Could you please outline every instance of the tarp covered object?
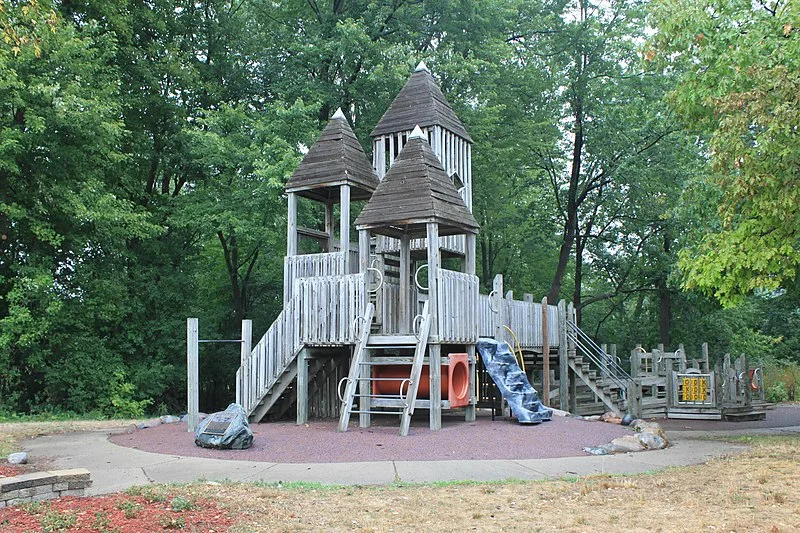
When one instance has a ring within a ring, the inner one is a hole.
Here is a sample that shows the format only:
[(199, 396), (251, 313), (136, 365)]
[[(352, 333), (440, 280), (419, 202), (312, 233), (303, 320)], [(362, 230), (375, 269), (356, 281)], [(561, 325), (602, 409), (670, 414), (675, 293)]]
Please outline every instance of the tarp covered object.
[(227, 449), (245, 449), (251, 447), (253, 440), (253, 434), (250, 429), (245, 410), (240, 404), (232, 403), (222, 412), (213, 413), (201, 422), (195, 431), (195, 444), (204, 448)]
[(526, 376), (517, 363), (516, 359), (506, 343), (502, 343), (492, 339), (478, 339), (477, 348), (486, 369), (498, 387), (503, 397), (509, 405), (513, 414), (521, 424), (535, 424), (552, 419), (553, 411), (542, 404)]

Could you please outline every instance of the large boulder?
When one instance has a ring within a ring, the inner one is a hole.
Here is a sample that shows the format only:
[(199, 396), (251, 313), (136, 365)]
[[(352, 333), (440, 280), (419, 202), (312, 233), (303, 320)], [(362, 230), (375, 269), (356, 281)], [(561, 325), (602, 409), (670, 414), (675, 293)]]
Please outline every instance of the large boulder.
[(195, 444), (201, 447), (219, 449), (245, 449), (252, 446), (253, 434), (249, 427), (246, 413), (241, 405), (233, 403), (224, 411), (211, 414), (200, 423), (195, 431)]

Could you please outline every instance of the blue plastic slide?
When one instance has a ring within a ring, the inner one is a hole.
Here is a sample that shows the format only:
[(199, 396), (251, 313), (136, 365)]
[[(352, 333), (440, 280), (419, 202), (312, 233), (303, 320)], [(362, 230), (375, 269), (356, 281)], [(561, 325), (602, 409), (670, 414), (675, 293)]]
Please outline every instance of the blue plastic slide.
[(506, 343), (502, 343), (492, 339), (478, 339), (477, 348), (485, 367), (498, 387), (503, 397), (509, 405), (513, 414), (521, 424), (537, 424), (543, 421), (549, 421), (552, 417), (552, 410), (544, 406), (539, 399), (536, 390), (532, 387), (525, 374), (518, 365), (515, 357)]

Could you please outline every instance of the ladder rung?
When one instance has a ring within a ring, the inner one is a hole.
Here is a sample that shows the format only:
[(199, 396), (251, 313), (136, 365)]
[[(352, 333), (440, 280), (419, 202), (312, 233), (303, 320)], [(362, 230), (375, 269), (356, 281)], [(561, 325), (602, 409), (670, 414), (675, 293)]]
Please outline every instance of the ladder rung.
[(404, 411), (375, 411), (369, 410), (365, 411), (361, 410), (352, 410), (348, 412), (351, 414), (393, 414), (400, 415), (404, 414)]
[(353, 395), (354, 397), (363, 398), (361, 397), (368, 398), (373, 398), (394, 399), (401, 400), (402, 398), (398, 395), (390, 395), (368, 394), (359, 394), (357, 393)]
[(410, 378), (398, 378), (380, 377), (374, 378), (376, 377), (360, 377), (356, 379), (358, 380), (356, 381), (401, 381)]

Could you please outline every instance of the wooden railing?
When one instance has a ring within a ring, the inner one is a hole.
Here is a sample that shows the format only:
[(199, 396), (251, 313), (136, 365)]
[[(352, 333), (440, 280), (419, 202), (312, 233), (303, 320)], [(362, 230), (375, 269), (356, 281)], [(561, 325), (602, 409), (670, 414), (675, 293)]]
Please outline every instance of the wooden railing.
[[(465, 237), (462, 235), (454, 235), (450, 236), (443, 236), (439, 238), (439, 246), (441, 251), (449, 252), (463, 255), (465, 252)], [(400, 249), (400, 240), (388, 237), (382, 237), (378, 242), (377, 253), (390, 252), (398, 252)], [(411, 239), (410, 246), (412, 250), (427, 250), (427, 238)]]
[(357, 339), (354, 334), (353, 321), (364, 313), (365, 289), (365, 274), (351, 274), (343, 276), (326, 276), (296, 279), (295, 284), (295, 304), (298, 308), (298, 317), (300, 325), (300, 341), (306, 344), (319, 345), (338, 345), (355, 343)]
[(238, 370), (236, 374), (237, 400), (249, 414), (257, 407), (263, 397), (292, 363), (303, 345), (346, 344), (355, 342), (351, 325), (357, 317), (363, 314), (365, 279), (364, 274), (297, 278), (293, 284), (293, 296)]
[[(479, 295), (477, 308), (478, 316), (478, 329), (480, 337), (494, 337), (496, 333), (496, 328), (506, 325), (513, 331), (523, 348), (542, 347), (543, 341), (542, 314), (542, 306), (539, 302), (515, 300), (484, 295)], [(548, 305), (548, 342), (550, 347), (557, 347), (559, 343), (557, 306)], [(502, 314), (503, 324), (498, 323)]]
[(237, 402), (244, 407), (245, 411), (249, 414), (256, 408), (261, 398), (277, 380), (293, 360), (302, 345), (300, 341), (298, 323), (296, 319), (294, 305), (289, 305), (281, 312), (261, 339), (253, 349), (250, 355), (237, 371), (236, 375), (237, 391)]
[(294, 294), (294, 281), (300, 278), (326, 276), (336, 276), (346, 274), (344, 256), (341, 252), (332, 252), (330, 253), (309, 254), (290, 256), (284, 257), (284, 303), (288, 303), (292, 298)]
[(439, 268), (437, 276), (438, 304), (438, 333), (441, 340), (446, 342), (465, 343), (473, 343), (477, 341), (478, 335), (478, 317), (477, 308), (479, 289), (479, 278), (474, 275)]

